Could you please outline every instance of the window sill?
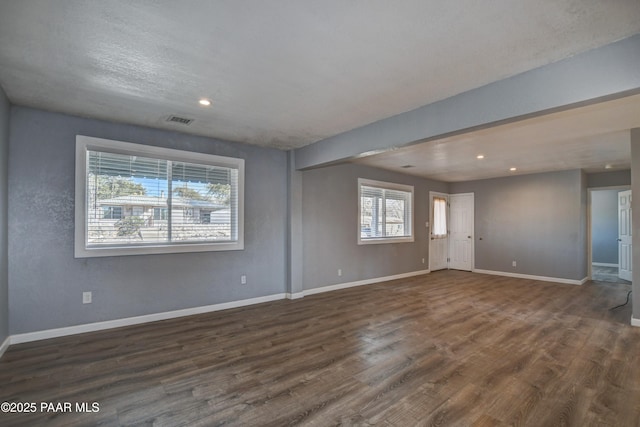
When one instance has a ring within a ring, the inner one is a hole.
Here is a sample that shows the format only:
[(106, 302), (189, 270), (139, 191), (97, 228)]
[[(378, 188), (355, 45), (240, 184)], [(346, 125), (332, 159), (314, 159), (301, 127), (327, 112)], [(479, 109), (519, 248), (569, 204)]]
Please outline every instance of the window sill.
[(376, 238), (358, 239), (358, 245), (378, 244), (399, 243), (409, 243), (415, 241), (414, 237), (395, 237), (393, 238)]
[(77, 258), (108, 257), (117, 256), (144, 255), (159, 254), (206, 252), (223, 251), (244, 250), (244, 245), (240, 242), (235, 242), (213, 243), (208, 242), (206, 243), (191, 243), (162, 245), (154, 244), (130, 246), (106, 246), (80, 247), (76, 246), (74, 257)]

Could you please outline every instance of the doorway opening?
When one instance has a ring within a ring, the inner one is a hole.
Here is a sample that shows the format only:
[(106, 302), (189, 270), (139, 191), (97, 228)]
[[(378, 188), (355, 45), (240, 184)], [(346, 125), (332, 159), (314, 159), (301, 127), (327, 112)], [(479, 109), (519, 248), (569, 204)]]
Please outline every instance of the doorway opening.
[(631, 201), (632, 195), (629, 186), (589, 189), (589, 271), (589, 275), (592, 281), (631, 284), (632, 266), (631, 257), (632, 253), (631, 234)]

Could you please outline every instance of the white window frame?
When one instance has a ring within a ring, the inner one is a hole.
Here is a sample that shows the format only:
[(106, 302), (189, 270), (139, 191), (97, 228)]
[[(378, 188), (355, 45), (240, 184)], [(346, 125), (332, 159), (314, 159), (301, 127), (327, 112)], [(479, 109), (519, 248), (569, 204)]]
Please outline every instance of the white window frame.
[[(119, 206), (103, 206), (103, 219), (115, 220), (119, 220), (122, 219), (123, 215), (123, 207)], [(115, 209), (119, 209), (120, 214), (118, 218), (115, 218), (114, 215)], [(108, 211), (110, 215), (109, 216), (108, 218), (104, 218), (105, 212), (106, 211)]]
[[(76, 140), (75, 213), (75, 258), (114, 256), (156, 254), (196, 252), (244, 250), (244, 159), (234, 158), (158, 147), (77, 135)], [(87, 151), (97, 151), (136, 156), (146, 156), (166, 160), (232, 168), (238, 170), (237, 207), (237, 239), (232, 241), (216, 242), (173, 243), (171, 242), (153, 243), (146, 245), (98, 246), (87, 245), (87, 196), (86, 191), (87, 169)]]
[[(373, 180), (362, 178), (358, 178), (358, 218), (357, 245), (396, 243), (403, 243), (414, 242), (415, 238), (414, 227), (414, 187), (410, 185), (400, 184)], [(362, 216), (362, 186), (379, 188), (385, 190), (396, 190), (410, 193), (410, 217), (405, 225), (409, 228), (410, 236), (400, 236), (363, 238), (361, 234), (362, 226), (361, 220)]]
[[(153, 220), (156, 221), (166, 221), (168, 217), (168, 208), (160, 207), (153, 207)], [(159, 218), (156, 218), (156, 213), (158, 213)]]

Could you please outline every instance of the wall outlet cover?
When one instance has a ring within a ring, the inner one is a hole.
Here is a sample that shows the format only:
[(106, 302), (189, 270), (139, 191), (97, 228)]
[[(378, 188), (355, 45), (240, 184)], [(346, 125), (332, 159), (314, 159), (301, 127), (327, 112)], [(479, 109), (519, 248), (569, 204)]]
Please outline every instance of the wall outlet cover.
[(82, 296), (82, 300), (83, 304), (88, 304), (92, 303), (92, 292), (83, 292)]

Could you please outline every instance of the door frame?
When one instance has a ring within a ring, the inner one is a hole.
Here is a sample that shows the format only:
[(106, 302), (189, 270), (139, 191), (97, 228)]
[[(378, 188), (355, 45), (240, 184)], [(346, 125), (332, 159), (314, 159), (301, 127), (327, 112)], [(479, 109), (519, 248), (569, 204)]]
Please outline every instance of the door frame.
[[(472, 208), (471, 222), (470, 241), (470, 266), (469, 270), (462, 270), (473, 272), (475, 269), (475, 192), (468, 192), (466, 193), (458, 193), (449, 195), (449, 218), (451, 218), (451, 207), (451, 197), (462, 196), (467, 197), (471, 196)], [(451, 260), (451, 246), (449, 243), (449, 249), (448, 256)], [(451, 230), (449, 227), (449, 233), (448, 240), (451, 239)]]
[[(623, 280), (632, 281), (632, 273), (633, 265), (632, 254), (633, 250), (632, 233), (632, 221), (631, 214), (632, 190), (625, 190), (623, 191), (617, 192), (618, 206), (617, 216), (618, 230), (618, 237), (617, 241), (618, 253), (618, 278)], [(624, 208), (629, 214), (624, 222), (621, 221), (621, 200), (624, 200), (624, 204), (628, 205), (628, 208)], [(621, 234), (621, 223), (625, 223), (626, 234)], [(623, 256), (627, 254), (626, 263), (623, 263)], [(621, 268), (626, 264), (627, 268), (625, 269)], [(626, 242), (627, 247), (623, 250)], [(624, 271), (624, 275), (620, 273)]]
[[(429, 191), (429, 215), (428, 240), (429, 244), (428, 253), (428, 265), (429, 271), (431, 271), (432, 261), (432, 255), (435, 253), (432, 250), (432, 244), (433, 240), (431, 238), (433, 226), (433, 216), (434, 212), (433, 205), (433, 197), (442, 197), (446, 198), (447, 202), (447, 253), (447, 257), (449, 257), (449, 228), (448, 230), (449, 222), (449, 194), (447, 193), (433, 191)], [(447, 265), (446, 269), (448, 269), (448, 260)]]
[(450, 198), (453, 196), (472, 196), (474, 209), (473, 210), (471, 248), (471, 267), (469, 271), (473, 272), (475, 269), (475, 193), (473, 192), (452, 194), (433, 191), (429, 191), (429, 216), (428, 239), (429, 249), (428, 262), (429, 270), (431, 271), (433, 250), (432, 252), (432, 242), (431, 235), (433, 224), (433, 200), (434, 196), (438, 196), (446, 198), (447, 202), (447, 251), (447, 265), (446, 269), (450, 269), (450, 260), (451, 256), (450, 252), (451, 248), (450, 241), (451, 237), (450, 228), (450, 220), (451, 216), (450, 211)]
[(592, 240), (593, 239), (592, 232), (592, 191), (615, 190), (620, 191), (631, 190), (631, 185), (623, 185), (621, 186), (599, 187), (588, 188), (587, 195), (587, 227), (588, 255), (587, 253), (588, 280), (592, 280), (592, 265), (593, 261), (592, 257), (593, 253)]

